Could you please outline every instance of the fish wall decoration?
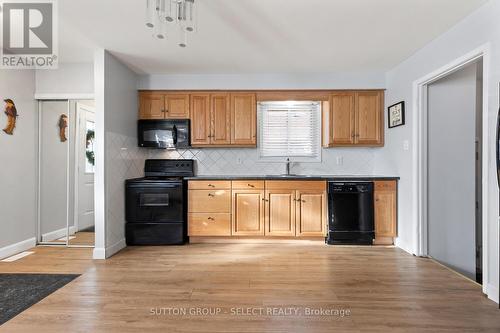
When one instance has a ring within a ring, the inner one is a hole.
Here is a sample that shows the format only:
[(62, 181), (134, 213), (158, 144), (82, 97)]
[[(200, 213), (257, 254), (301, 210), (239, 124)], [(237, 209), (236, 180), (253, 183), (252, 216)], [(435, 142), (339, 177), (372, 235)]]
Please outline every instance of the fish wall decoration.
[(63, 114), (62, 114), (59, 119), (59, 124), (58, 122), (59, 130), (60, 141), (63, 142), (67, 141), (66, 133), (66, 129), (68, 126), (68, 119), (67, 115)]
[(16, 119), (18, 116), (17, 109), (16, 111), (15, 103), (10, 99), (4, 99), (5, 104), (6, 103), (4, 112), (7, 116), (7, 125), (3, 130), (6, 134), (11, 135), (13, 135), (13, 131), (16, 125)]

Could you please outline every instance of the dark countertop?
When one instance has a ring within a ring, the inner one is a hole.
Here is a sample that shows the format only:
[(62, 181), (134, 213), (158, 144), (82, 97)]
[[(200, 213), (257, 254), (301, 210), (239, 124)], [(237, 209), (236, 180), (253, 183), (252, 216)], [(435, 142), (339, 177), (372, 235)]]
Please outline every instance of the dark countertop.
[(351, 180), (359, 181), (368, 180), (398, 180), (401, 178), (397, 176), (364, 175), (309, 175), (311, 176), (303, 175), (284, 176), (274, 175), (255, 175), (251, 176), (247, 175), (199, 175), (201, 176), (190, 177), (186, 177), (183, 179), (192, 180), (336, 180), (334, 181)]

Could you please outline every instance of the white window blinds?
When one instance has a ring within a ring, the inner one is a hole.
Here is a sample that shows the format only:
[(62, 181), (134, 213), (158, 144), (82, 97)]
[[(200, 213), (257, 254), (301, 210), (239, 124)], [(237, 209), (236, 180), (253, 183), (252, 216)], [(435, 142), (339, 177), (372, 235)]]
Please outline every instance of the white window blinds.
[(260, 129), (260, 154), (262, 158), (278, 158), (288, 157), (305, 160), (310, 159), (320, 159), (321, 115), (321, 106), (319, 102), (311, 102), (263, 102), (259, 103)]

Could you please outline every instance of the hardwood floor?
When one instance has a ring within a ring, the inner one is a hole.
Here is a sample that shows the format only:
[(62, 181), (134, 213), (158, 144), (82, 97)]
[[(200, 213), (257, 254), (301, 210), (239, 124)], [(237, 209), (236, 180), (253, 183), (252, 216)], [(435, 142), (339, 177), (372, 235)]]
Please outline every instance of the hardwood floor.
[[(347, 332), (500, 332), (500, 312), (495, 304), (482, 295), (480, 286), (427, 259), (417, 258), (396, 248), (376, 247), (333, 247), (308, 242), (307, 244), (201, 244), (171, 247), (129, 247), (106, 261), (91, 261), (91, 249), (40, 247), (35, 249), (36, 253), (13, 263), (0, 263), (0, 272), (42, 272), (83, 273), (80, 277), (0, 327), (0, 332), (328, 332), (336, 331)], [(312, 316), (304, 315), (308, 308), (345, 310), (343, 317), (335, 313)], [(195, 315), (190, 311), (216, 311), (218, 307), (221, 312), (214, 315)], [(299, 312), (283, 313), (287, 308), (294, 308)]]
[[(95, 233), (93, 232), (80, 231), (73, 234), (75, 235), (70, 236), (69, 243), (71, 245), (82, 245), (93, 246), (95, 242)], [(65, 244), (66, 242), (66, 237), (62, 237), (62, 238), (55, 240), (51, 241), (53, 242)]]

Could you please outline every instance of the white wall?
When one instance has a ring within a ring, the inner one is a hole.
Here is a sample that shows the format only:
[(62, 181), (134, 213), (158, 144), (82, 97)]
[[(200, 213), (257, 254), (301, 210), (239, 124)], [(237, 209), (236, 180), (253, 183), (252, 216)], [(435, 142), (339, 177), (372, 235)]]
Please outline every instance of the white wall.
[[(0, 130), (0, 150), (1, 154), (0, 173), (0, 258), (5, 257), (34, 245), (35, 238), (36, 198), (36, 104), (33, 97), (35, 89), (34, 71), (28, 70), (0, 70), (0, 102), (1, 106), (0, 121), (1, 129), (5, 127), (7, 118), (3, 112), (4, 108), (3, 99), (9, 98), (14, 101), (19, 115), (13, 135), (8, 135)], [(23, 241), (27, 241), (19, 248), (7, 247)]]
[[(397, 174), (401, 175), (399, 203), (399, 220), (397, 245), (412, 253), (417, 253), (417, 235), (416, 204), (414, 192), (417, 184), (412, 181), (416, 171), (417, 161), (413, 154), (416, 134), (413, 129), (415, 116), (413, 106), (412, 83), (417, 80), (470, 52), (486, 43), (490, 43), (491, 51), (490, 55), (491, 63), (485, 63), (484, 77), (489, 80), (488, 91), (488, 125), (489, 162), (488, 183), (489, 190), (488, 201), (488, 228), (487, 232), (489, 243), (488, 250), (489, 254), (488, 273), (485, 277), (487, 293), (489, 297), (498, 300), (498, 246), (497, 242), (498, 234), (498, 189), (496, 181), (496, 171), (494, 149), (496, 115), (498, 108), (498, 84), (500, 80), (500, 20), (500, 1), (492, 0), (474, 12), (448, 31), (430, 43), (386, 74), (387, 91), (385, 104), (389, 105), (402, 100), (406, 101), (406, 113), (407, 125), (386, 131), (386, 145), (377, 155), (375, 165), (375, 172), (382, 173)], [(403, 146), (403, 140), (410, 140), (410, 150), (404, 151)]]
[(66, 94), (75, 95), (79, 95), (72, 98), (83, 98), (83, 95), (89, 95), (91, 98), (94, 93), (94, 77), (93, 63), (60, 63), (57, 69), (45, 70), (35, 70), (36, 90), (37, 98), (46, 96)]
[(319, 74), (230, 74), (182, 75), (143, 75), (139, 77), (137, 89), (180, 89), (194, 90), (213, 89), (249, 89), (253, 90), (266, 89), (358, 89), (362, 88), (371, 89), (385, 88), (385, 80), (384, 73), (370, 72), (360, 73), (341, 73)]
[(137, 97), (137, 75), (113, 56), (104, 50), (97, 50), (95, 59), (96, 115), (96, 149), (95, 198), (96, 232), (105, 226), (105, 239), (96, 239), (96, 248), (94, 252), (94, 258), (102, 259), (111, 256), (125, 246), (124, 185), (125, 179), (143, 176), (143, 165), (146, 152), (138, 148), (136, 131), (138, 102)]

